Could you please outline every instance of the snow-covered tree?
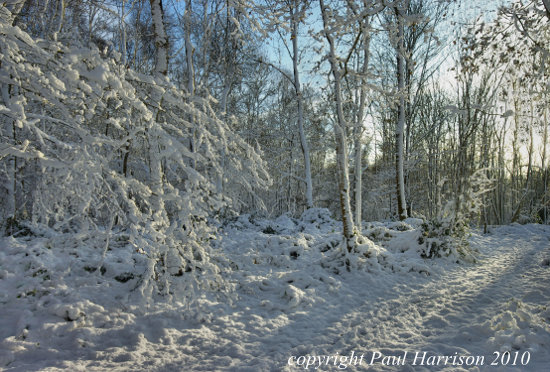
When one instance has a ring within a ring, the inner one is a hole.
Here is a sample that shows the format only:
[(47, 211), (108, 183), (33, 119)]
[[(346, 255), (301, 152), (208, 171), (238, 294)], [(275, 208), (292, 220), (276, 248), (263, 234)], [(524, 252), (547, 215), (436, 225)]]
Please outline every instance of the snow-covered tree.
[[(0, 38), (2, 98), (2, 145), (0, 152), (2, 186), (8, 189), (14, 184), (19, 198), (2, 201), (4, 207), (13, 201), (11, 217), (38, 233), (42, 228), (64, 233), (76, 233), (83, 239), (102, 240), (104, 236), (119, 236), (144, 264), (144, 271), (136, 273), (141, 279), (139, 288), (144, 293), (155, 289), (165, 294), (175, 293), (170, 283), (176, 280), (191, 282), (180, 276), (187, 271), (198, 275), (212, 273), (211, 280), (215, 280), (217, 267), (209, 262), (208, 245), (212, 230), (206, 222), (229, 200), (223, 201), (216, 191), (215, 179), (220, 170), (220, 160), (223, 153), (232, 168), (240, 170), (233, 180), (244, 188), (264, 187), (269, 179), (259, 155), (216, 116), (209, 100), (190, 95), (176, 87), (160, 70), (153, 76), (141, 74), (120, 64), (120, 54), (107, 59), (98, 49), (81, 45), (77, 40), (53, 41), (35, 40), (17, 26), (13, 26), (11, 13), (1, 6)], [(188, 140), (192, 133), (197, 139), (194, 152), (189, 151)], [(196, 120), (191, 123), (185, 119), (191, 115)]]

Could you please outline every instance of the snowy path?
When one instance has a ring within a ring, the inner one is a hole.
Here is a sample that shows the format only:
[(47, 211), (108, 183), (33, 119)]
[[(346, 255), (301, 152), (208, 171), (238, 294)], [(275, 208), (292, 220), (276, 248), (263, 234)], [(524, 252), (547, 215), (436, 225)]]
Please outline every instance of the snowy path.
[[(548, 236), (519, 227), (514, 227), (507, 237), (506, 229), (499, 229), (497, 235), (475, 235), (474, 243), (482, 252), (476, 265), (450, 265), (442, 276), (433, 275), (426, 278), (397, 274), (387, 274), (377, 278), (367, 274), (349, 275), (349, 281), (323, 303), (304, 311), (287, 314), (267, 312), (252, 315), (245, 312), (234, 314), (240, 327), (233, 328), (227, 323), (219, 323), (219, 338), (229, 341), (237, 335), (239, 353), (233, 354), (236, 370), (242, 370), (243, 366), (255, 366), (249, 370), (285, 368), (289, 370), (300, 370), (284, 366), (290, 356), (311, 355), (348, 355), (353, 351), (357, 354), (365, 353), (365, 362), (376, 350), (385, 355), (402, 355), (404, 351), (409, 351), (408, 362), (405, 366), (387, 367), (378, 363), (368, 368), (372, 370), (424, 370), (420, 367), (411, 365), (414, 351), (426, 351), (438, 355), (485, 355), (485, 365), (493, 361), (493, 351), (517, 350), (524, 351), (531, 338), (538, 337), (540, 332), (530, 335), (537, 330), (516, 328), (499, 317), (506, 313), (514, 321), (520, 321), (516, 307), (521, 306), (537, 311), (546, 310), (536, 302), (550, 303), (550, 269), (540, 264), (550, 253), (550, 242)], [(548, 350), (537, 350), (535, 345), (528, 367), (522, 366), (520, 370), (543, 370), (550, 365)], [(492, 349), (490, 340), (500, 328), (505, 346)], [(213, 363), (203, 368), (207, 370), (221, 365), (210, 358)], [(486, 368), (490, 370), (506, 370), (503, 366)], [(548, 334), (542, 334), (543, 341), (548, 342)], [(355, 370), (351, 364), (347, 370)], [(318, 370), (330, 370), (327, 366)], [(456, 366), (448, 368), (457, 371)]]
[[(550, 268), (541, 265), (543, 258), (550, 256), (550, 244), (548, 236), (518, 227), (506, 237), (504, 228), (494, 235), (476, 236), (473, 240), (482, 252), (479, 265), (450, 265), (443, 275), (401, 274), (385, 273), (378, 277), (367, 273), (347, 274), (341, 287), (323, 295), (325, 299), (306, 309), (284, 311), (276, 306), (266, 306), (261, 302), (270, 297), (270, 288), (265, 288), (265, 297), (256, 293), (245, 301), (246, 305), (212, 320), (211, 324), (197, 329), (182, 331), (177, 353), (182, 360), (177, 361), (176, 354), (171, 362), (172, 367), (192, 366), (193, 370), (208, 370), (227, 369), (236, 371), (281, 370), (300, 370), (305, 368), (288, 367), (288, 357), (304, 355), (334, 355), (365, 354), (365, 363), (362, 367), (350, 365), (347, 370), (431, 370), (444, 368), (412, 366), (413, 352), (426, 351), (435, 355), (485, 355), (485, 365), (493, 361), (493, 351), (518, 350), (524, 351), (543, 329), (522, 329), (521, 320), (538, 310), (544, 309), (530, 301), (550, 300)], [(367, 367), (374, 350), (386, 355), (402, 355), (405, 350), (409, 353), (406, 365), (387, 367), (379, 363)], [(535, 345), (531, 352), (531, 360), (527, 367), (508, 368), (510, 370), (543, 370), (550, 365), (548, 350), (537, 350)], [(490, 341), (499, 329), (502, 334), (498, 350)], [(484, 366), (480, 369), (500, 371), (507, 368)], [(518, 305), (531, 311), (518, 316)], [(513, 324), (498, 318), (507, 313)], [(317, 370), (337, 370), (336, 367), (323, 366)], [(542, 333), (543, 342), (549, 342), (548, 333)], [(263, 285), (267, 287), (275, 284), (263, 279)], [(447, 366), (447, 370), (461, 370), (456, 366)]]
[[(45, 315), (31, 306), (29, 310), (5, 307), (3, 325), (29, 328), (22, 333), (3, 330), (6, 339), (0, 341), (0, 359), (9, 371), (46, 370), (102, 371), (106, 370), (159, 371), (298, 371), (306, 367), (287, 364), (290, 357), (325, 356), (365, 355), (362, 365), (348, 365), (346, 370), (398, 371), (465, 370), (512, 371), (545, 371), (550, 365), (550, 226), (529, 225), (496, 228), (493, 234), (472, 236), (472, 245), (480, 250), (477, 265), (459, 265), (443, 260), (428, 261), (431, 274), (383, 271), (376, 273), (354, 271), (334, 276), (307, 255), (323, 242), (333, 240), (337, 233), (320, 233), (305, 240), (304, 236), (270, 236), (253, 231), (244, 231), (228, 236), (222, 248), (240, 269), (233, 272), (229, 278), (238, 284), (237, 294), (224, 303), (204, 299), (199, 312), (175, 305), (152, 309), (103, 309), (90, 303), (82, 321), (66, 321), (52, 315)], [(479, 367), (429, 366), (412, 365), (415, 351), (437, 356), (484, 356), (484, 365)], [(493, 352), (507, 350), (531, 355), (526, 367), (487, 366), (494, 360)], [(408, 352), (405, 365), (387, 366), (379, 359), (368, 365), (376, 351), (381, 356), (401, 356)], [(315, 369), (319, 371), (342, 370), (331, 364)], [(292, 256), (295, 248), (299, 253), (297, 259)]]
[[(524, 239), (518, 239), (518, 234), (477, 236), (474, 241), (482, 253), (478, 264), (466, 267), (457, 265), (442, 276), (435, 276), (423, 281), (408, 283), (404, 277), (399, 283), (381, 280), (371, 284), (356, 282), (350, 291), (357, 293), (370, 292), (369, 297), (377, 297), (376, 301), (367, 301), (359, 306), (309, 341), (313, 349), (309, 354), (334, 354), (338, 349), (342, 355), (349, 355), (350, 351), (365, 352), (379, 351), (385, 355), (402, 355), (405, 350), (409, 351), (409, 362), (414, 358), (414, 351), (427, 351), (437, 355), (485, 355), (486, 361), (492, 362), (493, 350), (487, 350), (487, 340), (495, 335), (490, 327), (491, 321), (508, 310), (516, 311), (518, 300), (526, 306), (531, 302), (546, 298), (546, 305), (550, 305), (550, 268), (541, 265), (545, 257), (550, 257), (550, 243), (547, 236), (534, 234), (526, 230)], [(530, 370), (543, 370), (550, 365), (546, 349), (543, 359), (537, 358), (537, 352), (531, 352)], [(521, 336), (511, 349), (523, 347)], [(375, 368), (382, 371), (384, 366), (377, 363)], [(501, 366), (488, 369), (503, 370)], [(541, 251), (541, 245), (547, 247)]]

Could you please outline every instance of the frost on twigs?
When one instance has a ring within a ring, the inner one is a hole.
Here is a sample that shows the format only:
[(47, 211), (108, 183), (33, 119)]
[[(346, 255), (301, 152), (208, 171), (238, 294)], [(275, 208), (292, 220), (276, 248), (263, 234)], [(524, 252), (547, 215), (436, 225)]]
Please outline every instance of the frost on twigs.
[(485, 169), (480, 169), (472, 174), (464, 183), (464, 192), (456, 195), (450, 199), (439, 214), (433, 219), (424, 222), (421, 227), (421, 234), (418, 238), (418, 243), (424, 246), (421, 252), (421, 256), (425, 258), (446, 257), (452, 257), (458, 261), (475, 262), (475, 253), (471, 248), (468, 241), (470, 224), (478, 219), (483, 205), (483, 196), (492, 189), (491, 181), (487, 178)]
[(344, 237), (334, 249), (326, 253), (326, 259), (320, 264), (324, 267), (329, 269), (338, 274), (344, 271), (363, 270), (376, 272), (384, 268), (384, 258), (387, 253), (385, 249), (375, 244), (371, 240), (356, 233), (348, 242)]
[[(218, 260), (212, 260), (211, 242), (216, 234), (209, 221), (216, 212), (228, 207), (233, 190), (261, 189), (270, 181), (258, 153), (230, 129), (226, 122), (217, 118), (211, 98), (190, 96), (163, 77), (156, 78), (135, 72), (76, 40), (62, 42), (43, 40), (37, 41), (2, 17), (0, 21), (0, 84), (2, 88), (0, 124), (3, 133), (10, 133), (0, 148), (0, 208), (5, 234), (26, 234), (25, 226), (36, 235), (62, 236), (66, 240), (76, 239), (81, 246), (94, 247), (84, 266), (91, 274), (111, 278), (114, 282), (128, 285), (132, 293), (144, 299), (151, 298), (153, 293), (168, 298), (187, 296), (196, 288), (224, 290)], [(131, 252), (135, 259), (128, 267), (113, 269), (111, 253)], [(222, 195), (213, 181), (225, 177), (231, 179)]]
[(470, 248), (467, 238), (468, 231), (466, 226), (462, 223), (451, 226), (444, 221), (434, 219), (423, 223), (421, 233), (418, 238), (418, 242), (422, 247), (420, 251), (421, 257), (426, 258), (452, 257), (456, 260), (463, 260), (469, 262), (475, 262), (475, 257), (474, 253)]

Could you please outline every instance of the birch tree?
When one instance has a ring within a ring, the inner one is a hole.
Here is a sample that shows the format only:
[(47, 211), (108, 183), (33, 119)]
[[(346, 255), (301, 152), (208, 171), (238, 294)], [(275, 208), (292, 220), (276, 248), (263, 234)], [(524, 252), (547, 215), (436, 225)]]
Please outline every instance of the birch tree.
[[(17, 94), (1, 104), (0, 188), (13, 181), (13, 176), (5, 170), (12, 156), (29, 165), (23, 171), (25, 189), (18, 189), (22, 205), (27, 205), (29, 213), (20, 215), (30, 230), (52, 231), (56, 235), (69, 234), (75, 241), (97, 246), (98, 256), (85, 258), (99, 272), (111, 241), (116, 240), (136, 263), (134, 275), (139, 278), (132, 293), (148, 302), (154, 293), (185, 300), (198, 285), (205, 284), (204, 288), (219, 288), (222, 281), (217, 264), (211, 262), (208, 242), (214, 229), (206, 221), (219, 210), (221, 204), (215, 190), (215, 171), (219, 169), (220, 153), (225, 149), (234, 168), (241, 172), (236, 176), (246, 188), (267, 186), (265, 165), (256, 151), (217, 117), (209, 102), (179, 89), (165, 75), (168, 53), (158, 53), (155, 73), (143, 74), (121, 64), (116, 54), (110, 59), (95, 46), (86, 47), (76, 38), (65, 44), (66, 39), (53, 40), (35, 39), (17, 26), (12, 26), (11, 14), (0, 2), (0, 48), (1, 54), (0, 83), (12, 85)], [(194, 129), (204, 144), (194, 153), (189, 152), (185, 140)], [(118, 156), (127, 150), (132, 153), (127, 173), (123, 171)], [(16, 122), (18, 141), (11, 141), (3, 129)], [(189, 114), (202, 120), (198, 123), (189, 123), (184, 117)], [(161, 46), (162, 24), (157, 24), (157, 38)], [(4, 211), (8, 202), (1, 197), (0, 210)], [(189, 158), (197, 161), (196, 169), (189, 166)], [(18, 229), (6, 229), (9, 234), (16, 234)], [(159, 10), (160, 1), (152, 9)], [(199, 104), (189, 105), (191, 99)]]
[[(17, 209), (18, 167), (18, 158), (15, 156), (10, 156), (6, 168), (7, 178), (4, 184), (7, 194), (5, 197), (7, 202), (4, 214), (9, 223), (15, 223), (16, 219)], [(24, 115), (20, 107), (21, 103), (24, 103), (24, 98), (19, 96), (18, 88), (12, 84), (7, 83), (15, 77), (11, 74), (5, 77), (5, 81), (0, 82), (1, 98), (5, 107), (10, 110), (19, 111), (20, 115)], [(4, 5), (5, 7), (0, 8), (2, 20), (11, 25), (15, 20), (24, 4), (24, 0), (11, 0)], [(2, 132), (11, 134), (10, 142), (14, 145), (19, 142), (17, 133), (22, 126), (22, 121), (15, 116), (6, 121), (2, 128)], [(5, 53), (5, 48), (0, 48), (0, 53)], [(8, 71), (2, 64), (0, 60), (0, 67)]]
[[(162, 104), (162, 97), (155, 97), (159, 106), (156, 113), (152, 119), (148, 133), (149, 147), (149, 162), (151, 178), (151, 186), (155, 201), (154, 206), (159, 223), (165, 219), (163, 193), (164, 195), (163, 184), (163, 176), (160, 152), (161, 151), (158, 139), (158, 122), (160, 113), (159, 109)], [(164, 22), (164, 13), (162, 0), (150, 0), (151, 11), (153, 23), (155, 46), (155, 61), (154, 74), (158, 77), (166, 76), (168, 71), (168, 38), (166, 34)]]
[(355, 227), (351, 210), (348, 154), (348, 141), (347, 137), (348, 125), (344, 114), (341, 82), (342, 72), (339, 65), (334, 34), (337, 28), (342, 26), (334, 22), (331, 18), (332, 11), (328, 8), (323, 0), (319, 0), (323, 23), (323, 28), (322, 33), (329, 45), (328, 58), (330, 65), (330, 70), (333, 80), (333, 91), (336, 115), (334, 126), (334, 130), (336, 145), (336, 157), (337, 167), (338, 189), (340, 204), (341, 215), (343, 226), (343, 234), (347, 251), (351, 252), (353, 248), (353, 239), (358, 233)]
[(397, 210), (399, 219), (403, 220), (407, 218), (407, 211), (405, 195), (404, 160), (404, 151), (403, 147), (404, 141), (405, 115), (405, 77), (404, 22), (403, 7), (399, 4), (394, 7), (397, 25), (397, 38), (395, 46), (396, 51), (397, 75), (398, 105), (398, 118), (395, 135), (396, 157), (396, 166)]
[[(283, 43), (288, 54), (292, 60), (292, 74), (287, 73), (283, 68), (272, 63), (262, 58), (258, 59), (260, 63), (264, 63), (270, 66), (276, 70), (291, 83), (294, 89), (297, 106), (296, 121), (298, 128), (298, 132), (304, 165), (304, 173), (301, 179), (305, 186), (305, 198), (306, 208), (311, 208), (314, 206), (313, 195), (313, 184), (311, 170), (311, 160), (310, 151), (305, 129), (304, 99), (300, 73), (300, 26), (306, 18), (306, 13), (310, 6), (310, 0), (287, 0), (280, 2), (273, 2), (269, 1), (266, 9), (256, 6), (259, 15), (265, 19), (266, 24), (266, 28), (274, 28), (280, 37), (280, 41)], [(289, 46), (283, 35), (287, 28), (290, 34), (291, 46)], [(280, 28), (281, 18), (288, 23), (288, 27), (284, 26)]]
[[(353, 136), (354, 174), (354, 212), (355, 224), (358, 231), (362, 231), (362, 202), (363, 186), (362, 181), (363, 171), (362, 167), (364, 122), (366, 118), (366, 114), (369, 97), (369, 91), (368, 86), (370, 55), (371, 33), (371, 13), (377, 12), (374, 8), (378, 5), (376, 1), (363, 0), (360, 4), (352, 1), (347, 1), (348, 7), (351, 11), (355, 20), (355, 31), (356, 37), (354, 41), (355, 47), (351, 48), (345, 63), (346, 78), (355, 81), (349, 88), (353, 97), (354, 114), (352, 119), (354, 122), (352, 134)], [(356, 66), (354, 71), (348, 66), (352, 53), (355, 54)]]
[(306, 187), (306, 202), (307, 208), (313, 208), (313, 191), (311, 171), (311, 164), (309, 147), (304, 128), (304, 102), (300, 80), (298, 55), (299, 53), (298, 44), (300, 20), (304, 18), (307, 7), (307, 1), (295, 0), (289, 4), (291, 31), (292, 49), (293, 73), (293, 83), (296, 95), (298, 109), (297, 118), (301, 147), (304, 159), (304, 175)]

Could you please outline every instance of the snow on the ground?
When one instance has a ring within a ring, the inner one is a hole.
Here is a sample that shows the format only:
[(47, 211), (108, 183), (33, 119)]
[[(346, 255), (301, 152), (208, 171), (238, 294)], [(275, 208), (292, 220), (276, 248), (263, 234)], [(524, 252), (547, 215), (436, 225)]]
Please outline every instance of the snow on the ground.
[[(134, 253), (125, 249), (123, 242), (104, 251), (75, 236), (54, 235), (29, 238), (4, 238), (0, 242), (0, 369), (11, 371), (44, 370), (102, 371), (107, 370), (158, 371), (283, 371), (306, 370), (389, 370), (418, 371), (447, 370), (542, 371), (550, 368), (550, 225), (516, 225), (493, 228), (489, 234), (474, 232), (469, 240), (477, 252), (476, 263), (458, 262), (454, 259), (420, 259), (418, 239), (420, 221), (411, 219), (403, 223), (368, 223), (363, 233), (377, 243), (368, 247), (367, 257), (348, 271), (334, 252), (340, 241), (339, 226), (324, 210), (315, 210), (298, 219), (283, 216), (271, 221), (242, 216), (237, 221), (222, 227), (215, 252), (228, 268), (222, 273), (231, 291), (223, 294), (197, 290), (192, 302), (137, 303), (131, 294), (137, 279), (130, 274), (138, 263)], [(483, 365), (466, 366), (467, 357), (484, 358)], [(497, 356), (499, 365), (489, 366)]]

